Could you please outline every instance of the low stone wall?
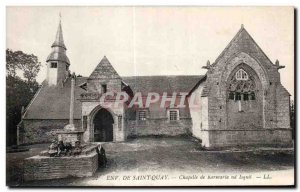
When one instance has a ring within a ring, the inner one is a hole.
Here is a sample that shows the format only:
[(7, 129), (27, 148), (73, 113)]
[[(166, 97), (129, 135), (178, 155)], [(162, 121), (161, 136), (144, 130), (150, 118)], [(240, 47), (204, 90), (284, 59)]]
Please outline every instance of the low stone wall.
[(95, 173), (98, 168), (98, 155), (95, 150), (87, 154), (77, 156), (59, 157), (55, 157), (39, 156), (41, 155), (31, 157), (24, 160), (24, 181), (37, 180), (41, 180), (54, 179), (70, 177), (86, 177), (91, 176)]
[(249, 146), (254, 145), (279, 147), (284, 146), (290, 146), (292, 143), (292, 138), (291, 129), (260, 129), (258, 130), (210, 130), (202, 131), (207, 138), (201, 140), (207, 140), (202, 143), (205, 147), (211, 148), (216, 147), (238, 146), (242, 146), (244, 145)]

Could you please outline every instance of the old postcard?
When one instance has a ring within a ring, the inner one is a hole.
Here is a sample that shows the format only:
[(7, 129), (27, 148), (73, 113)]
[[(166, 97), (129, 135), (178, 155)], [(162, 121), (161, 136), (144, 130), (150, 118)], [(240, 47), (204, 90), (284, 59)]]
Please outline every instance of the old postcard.
[(8, 6), (6, 10), (6, 115), (7, 122), (6, 135), (7, 185), (11, 187), (45, 186), (49, 187), (62, 186), (273, 186), (295, 186), (294, 131), (295, 127), (294, 90), (294, 7), (288, 7), (57, 7), (26, 7)]

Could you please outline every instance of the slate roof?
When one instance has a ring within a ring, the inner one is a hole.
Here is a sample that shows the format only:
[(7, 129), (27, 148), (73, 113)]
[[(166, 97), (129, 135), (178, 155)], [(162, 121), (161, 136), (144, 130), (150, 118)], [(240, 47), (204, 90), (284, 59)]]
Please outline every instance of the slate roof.
[(203, 77), (203, 75), (199, 75), (195, 76), (140, 76), (126, 77), (122, 77), (122, 79), (125, 83), (129, 85), (133, 92), (141, 92), (143, 96), (148, 94), (146, 93), (152, 92), (156, 92), (160, 94), (164, 92), (168, 92), (168, 95), (172, 95), (173, 92), (179, 93), (180, 92), (189, 92)]
[[(22, 119), (69, 119), (70, 94), (71, 88), (71, 80), (69, 77), (65, 82), (63, 87), (57, 86), (49, 86), (43, 81), (42, 86), (35, 97), (33, 98), (32, 102), (28, 107)], [(159, 93), (166, 92), (170, 95), (174, 92), (189, 92), (197, 83), (203, 76), (199, 75), (200, 76), (146, 76), (124, 77), (122, 78), (125, 83), (129, 85), (134, 92), (140, 91), (144, 95), (151, 91), (154, 91)], [(79, 100), (81, 94), (85, 92), (85, 90), (79, 87), (81, 85), (87, 81), (88, 77), (77, 77), (76, 79), (75, 94), (74, 119), (81, 119), (81, 104)]]
[(66, 54), (66, 47), (64, 43), (63, 34), (61, 24), (61, 22), (60, 21), (58, 28), (55, 40), (51, 47), (52, 47), (52, 51), (47, 58), (46, 62), (51, 61), (61, 61), (66, 63), (70, 65), (70, 63), (69, 59)]
[(61, 47), (65, 49), (66, 49), (66, 47), (64, 43), (63, 34), (62, 30), (61, 21), (59, 23), (58, 29), (57, 31), (55, 40), (51, 47), (55, 47), (59, 46), (57, 47)]
[(70, 64), (69, 58), (67, 57), (65, 53), (58, 52), (56, 51), (52, 51), (47, 58), (46, 62), (51, 61), (60, 61), (64, 62), (68, 64)]
[(105, 55), (103, 58), (93, 71), (89, 77), (89, 79), (122, 79), (113, 67), (109, 61), (106, 57)]
[[(31, 104), (29, 104), (23, 117), (23, 119), (69, 119), (70, 101), (71, 82), (71, 78), (68, 78), (64, 84), (64, 87), (58, 86), (49, 86), (43, 81), (42, 86), (35, 97), (33, 99)], [(75, 95), (74, 114), (74, 119), (81, 119), (81, 104), (78, 99), (81, 93), (86, 92), (78, 86), (86, 81), (87, 77), (76, 77)]]

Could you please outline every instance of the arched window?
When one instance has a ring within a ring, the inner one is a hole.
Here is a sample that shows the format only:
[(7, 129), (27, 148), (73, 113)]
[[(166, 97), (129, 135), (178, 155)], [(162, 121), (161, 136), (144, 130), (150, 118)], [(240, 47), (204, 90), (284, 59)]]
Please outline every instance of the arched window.
[(236, 75), (236, 80), (248, 80), (248, 75), (243, 69), (239, 69), (236, 73), (236, 74), (235, 77)]
[(228, 88), (228, 98), (229, 100), (242, 101), (256, 100), (255, 94), (256, 86), (254, 79), (254, 77), (248, 75), (246, 71), (245, 70), (240, 68), (235, 74), (236, 75), (232, 75), (229, 81)]

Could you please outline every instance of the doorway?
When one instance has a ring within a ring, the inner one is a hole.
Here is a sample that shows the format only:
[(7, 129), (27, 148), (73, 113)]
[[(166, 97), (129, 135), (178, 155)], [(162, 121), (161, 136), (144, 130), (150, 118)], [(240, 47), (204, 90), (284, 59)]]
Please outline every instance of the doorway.
[(94, 142), (109, 142), (113, 141), (113, 126), (114, 122), (113, 117), (109, 111), (103, 108), (101, 108), (96, 114), (93, 120), (94, 128)]

